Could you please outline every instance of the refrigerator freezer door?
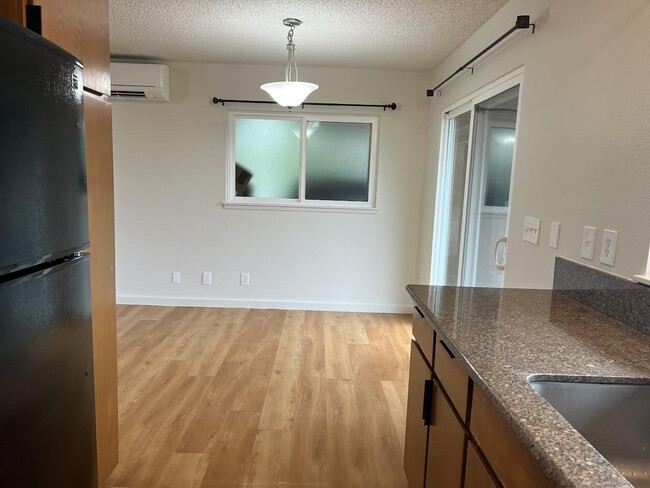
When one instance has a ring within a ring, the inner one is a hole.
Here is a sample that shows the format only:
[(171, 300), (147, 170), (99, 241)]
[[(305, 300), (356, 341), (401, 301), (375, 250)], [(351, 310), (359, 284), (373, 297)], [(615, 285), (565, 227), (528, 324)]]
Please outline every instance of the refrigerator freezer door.
[(67, 255), (88, 246), (87, 197), (82, 96), (83, 90), (81, 65), (76, 58), (35, 34), (0, 16), (0, 64), (2, 72), (0, 79), (0, 275)]
[(89, 283), (89, 255), (0, 285), (0, 487), (96, 488), (96, 460), (91, 313)]

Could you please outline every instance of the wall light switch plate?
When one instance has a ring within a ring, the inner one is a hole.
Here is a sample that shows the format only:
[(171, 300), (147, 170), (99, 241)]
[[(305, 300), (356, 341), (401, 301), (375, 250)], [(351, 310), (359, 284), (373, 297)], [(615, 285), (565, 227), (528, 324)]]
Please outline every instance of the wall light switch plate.
[(250, 277), (249, 273), (241, 273), (240, 276), (240, 285), (243, 286), (249, 286), (250, 282)]
[(202, 275), (202, 284), (205, 285), (211, 285), (212, 283), (212, 277), (211, 272), (203, 272)]
[(539, 241), (539, 237), (541, 220), (535, 217), (526, 216), (524, 223), (523, 240), (529, 242), (533, 244), (538, 245)]
[(174, 272), (172, 272), (172, 283), (175, 284), (180, 284), (181, 280), (181, 273), (176, 271)]
[(553, 221), (551, 224), (549, 239), (549, 247), (556, 249), (560, 246), (559, 245), (560, 225), (561, 226), (560, 222)]
[(597, 232), (597, 228), (588, 226), (584, 226), (583, 233), (581, 248), (581, 257), (593, 261), (595, 252), (595, 245)]
[(603, 232), (603, 236), (602, 240), (600, 260), (601, 263), (613, 267), (615, 258), (617, 244), (618, 232), (616, 231), (605, 229)]

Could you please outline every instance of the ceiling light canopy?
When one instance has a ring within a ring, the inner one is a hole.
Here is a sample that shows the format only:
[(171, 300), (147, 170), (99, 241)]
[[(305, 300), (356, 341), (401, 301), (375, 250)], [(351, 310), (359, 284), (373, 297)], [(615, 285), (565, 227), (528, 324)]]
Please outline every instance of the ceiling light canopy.
[(312, 83), (299, 81), (297, 65), (295, 59), (295, 45), (293, 41), (294, 28), (302, 24), (302, 21), (294, 18), (287, 18), (283, 20), (283, 24), (290, 28), (287, 37), (288, 41), (287, 48), (288, 54), (285, 72), (285, 81), (267, 83), (260, 86), (260, 88), (267, 92), (279, 105), (286, 107), (296, 107), (302, 104), (309, 94), (318, 89), (318, 85)]

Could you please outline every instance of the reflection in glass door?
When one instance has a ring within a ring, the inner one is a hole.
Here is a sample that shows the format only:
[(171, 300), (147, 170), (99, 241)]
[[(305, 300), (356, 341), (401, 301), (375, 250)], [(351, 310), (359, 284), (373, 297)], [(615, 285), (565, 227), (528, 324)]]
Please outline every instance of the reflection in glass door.
[(440, 179), (447, 190), (446, 198), (439, 198), (438, 209), (436, 220), (443, 220), (448, 224), (440, 229), (441, 233), (438, 244), (437, 254), (442, 257), (439, 262), (439, 282), (447, 284), (456, 284), (459, 276), (459, 263), (462, 231), (467, 162), (469, 150), (471, 111), (468, 107), (461, 109), (457, 115), (451, 114), (448, 119), (445, 164), (441, 169)]
[(493, 89), (446, 116), (444, 143), (439, 170), (431, 280), (433, 284), (491, 287), (502, 287), (506, 256), (508, 215), (519, 99), (519, 83), (501, 91)]

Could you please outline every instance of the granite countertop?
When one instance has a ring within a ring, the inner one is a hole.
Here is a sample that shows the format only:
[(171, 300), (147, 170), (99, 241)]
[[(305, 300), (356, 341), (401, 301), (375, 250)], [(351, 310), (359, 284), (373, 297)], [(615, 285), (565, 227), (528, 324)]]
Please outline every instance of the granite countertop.
[(559, 376), (569, 380), (592, 381), (605, 378), (623, 382), (650, 382), (650, 338), (553, 290), (501, 289), (444, 287), (409, 285), (406, 289), (422, 312), (434, 325), (438, 333), (468, 370), (473, 381), (482, 388), (552, 481), (563, 487), (628, 487), (632, 485), (604, 458), (548, 403), (531, 388), (526, 379), (532, 376)]

